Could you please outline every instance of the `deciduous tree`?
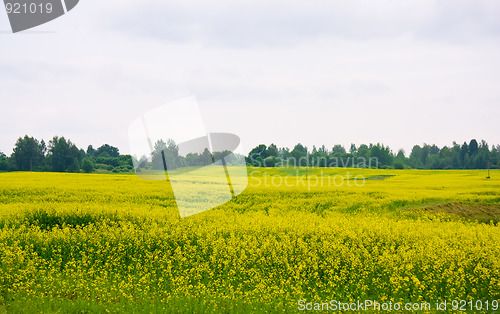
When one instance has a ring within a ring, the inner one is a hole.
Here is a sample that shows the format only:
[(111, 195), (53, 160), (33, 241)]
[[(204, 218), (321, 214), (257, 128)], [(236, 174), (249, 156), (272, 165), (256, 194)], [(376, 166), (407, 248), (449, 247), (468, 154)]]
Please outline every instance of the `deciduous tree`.
[(16, 143), (13, 151), (12, 158), (18, 170), (25, 171), (33, 171), (37, 166), (41, 165), (44, 159), (44, 155), (46, 150), (45, 144), (43, 140), (40, 142), (36, 139), (27, 135), (23, 138), (19, 138)]

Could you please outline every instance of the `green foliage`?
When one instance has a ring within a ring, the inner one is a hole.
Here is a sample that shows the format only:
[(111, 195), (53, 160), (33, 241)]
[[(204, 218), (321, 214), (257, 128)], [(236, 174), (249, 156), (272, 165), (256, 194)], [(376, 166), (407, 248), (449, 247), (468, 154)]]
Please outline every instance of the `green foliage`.
[(93, 158), (84, 158), (82, 162), (82, 170), (86, 173), (90, 173), (94, 171), (94, 166), (95, 160), (94, 162)]
[(152, 153), (152, 165), (153, 169), (161, 170), (165, 170), (166, 165), (164, 163), (164, 152), (162, 155), (162, 152), (166, 151), (167, 147), (166, 143), (162, 140), (159, 140), (155, 143), (154, 150)]
[(131, 172), (133, 170), (133, 166), (127, 165), (128, 166), (123, 165), (123, 166), (116, 167), (112, 169), (112, 172), (117, 173), (124, 173)]
[(104, 153), (95, 158), (96, 162), (99, 163), (114, 166), (112, 167), (116, 167), (120, 165), (120, 161), (118, 158), (114, 157), (110, 157), (107, 153)]
[(96, 171), (98, 169), (109, 171), (112, 171), (114, 167), (111, 165), (96, 163), (95, 166)]
[(249, 165), (260, 167), (279, 167), (285, 165), (293, 166), (330, 167), (363, 167), (387, 169), (405, 169), (409, 168), (422, 169), (484, 169), (488, 168), (495, 169), (500, 169), (500, 145), (494, 146), (490, 150), (488, 145), (484, 140), (479, 143), (473, 139), (468, 144), (464, 142), (460, 147), (455, 141), (451, 147), (445, 146), (441, 148), (435, 145), (424, 144), (423, 146), (414, 145), (408, 158), (401, 149), (395, 155), (389, 147), (379, 143), (375, 144), (361, 144), (358, 148), (352, 143), (348, 154), (343, 146), (335, 144), (330, 152), (323, 146), (318, 150), (314, 145), (311, 154), (301, 143), (297, 144), (291, 152), (287, 147), (276, 149), (274, 143), (268, 148), (263, 143), (251, 150), (246, 160)]
[(90, 157), (93, 156), (95, 156), (95, 150), (92, 145), (89, 145), (87, 148), (86, 155)]
[(279, 156), (279, 154), (277, 146), (275, 144), (271, 144), (267, 149), (267, 154), (268, 156), (277, 157)]
[(36, 170), (37, 166), (41, 165), (44, 159), (44, 155), (46, 150), (45, 144), (43, 140), (40, 142), (36, 139), (27, 135), (23, 138), (19, 138), (16, 143), (12, 156), (12, 158), (18, 170), (25, 171), (31, 171)]
[(7, 157), (4, 153), (0, 152), (0, 171), (10, 171), (14, 169), (14, 165), (12, 163), (11, 159)]
[(304, 146), (300, 143), (298, 143), (293, 149), (290, 154), (294, 161), (296, 166), (306, 166), (307, 164), (307, 147)]
[(48, 160), (52, 171), (59, 172), (79, 172), (81, 158), (82, 158), (80, 150), (71, 141), (66, 139), (62, 137), (55, 136), (49, 143), (49, 147)]
[(0, 171), (12, 171), (16, 170), (27, 171), (31, 170), (38, 171), (69, 172), (79, 172), (81, 168), (84, 172), (89, 173), (96, 170), (113, 171), (116, 167), (118, 172), (129, 172), (133, 170), (132, 156), (128, 155), (120, 155), (118, 148), (105, 144), (95, 150), (92, 145), (88, 145), (86, 153), (83, 149), (80, 149), (67, 138), (55, 136), (49, 143), (48, 153), (44, 140), (40, 141), (27, 135), (23, 138), (19, 138), (17, 141), (11, 157), (10, 158), (0, 152)]
[[(315, 145), (310, 153), (304, 145), (299, 143), (291, 150), (286, 147), (278, 148), (274, 143), (268, 146), (261, 144), (252, 149), (245, 159), (248, 165), (258, 167), (306, 166), (313, 167), (356, 167), (360, 168), (405, 169), (411, 168), (420, 169), (500, 169), (500, 145), (492, 145), (490, 149), (488, 144), (483, 140), (479, 142), (474, 139), (461, 145), (454, 142), (452, 146), (439, 147), (427, 144), (413, 146), (408, 158), (403, 150), (393, 153), (389, 147), (379, 143), (358, 146), (352, 143), (348, 153), (342, 145), (334, 145), (330, 152), (323, 144), (319, 149)], [(18, 139), (11, 157), (0, 154), (0, 171), (26, 170), (64, 172), (91, 172), (95, 171), (120, 173), (133, 171), (133, 157), (129, 155), (120, 155), (118, 147), (105, 144), (96, 149), (90, 144), (85, 151), (76, 147), (70, 140), (56, 136), (49, 142), (49, 150), (47, 155), (47, 148), (43, 140), (40, 142), (34, 138), (26, 136)], [(202, 167), (224, 157), (228, 165), (236, 165), (239, 160), (230, 158), (230, 151), (211, 153), (207, 148), (201, 153), (192, 153), (180, 157), (178, 145), (170, 139), (166, 141), (160, 140), (156, 143), (151, 156), (142, 156), (140, 165), (136, 163), (141, 169), (164, 169), (163, 158), (172, 170), (181, 167)], [(148, 162), (148, 157), (152, 157), (152, 163)]]
[(262, 166), (263, 164), (263, 160), (269, 156), (267, 150), (267, 146), (263, 144), (261, 144), (256, 147), (250, 151), (247, 159), (247, 163), (248, 163), (255, 166)]
[(115, 147), (111, 146), (107, 144), (105, 144), (100, 147), (99, 147), (95, 153), (96, 156), (99, 156), (105, 153), (107, 153), (107, 156), (112, 157), (119, 157), (119, 149)]
[(394, 164), (394, 169), (404, 169), (404, 163), (401, 161), (396, 161)]
[(339, 144), (335, 145), (332, 149), (332, 154), (335, 155), (342, 155), (346, 153), (346, 152), (345, 148), (341, 145), (337, 145)]

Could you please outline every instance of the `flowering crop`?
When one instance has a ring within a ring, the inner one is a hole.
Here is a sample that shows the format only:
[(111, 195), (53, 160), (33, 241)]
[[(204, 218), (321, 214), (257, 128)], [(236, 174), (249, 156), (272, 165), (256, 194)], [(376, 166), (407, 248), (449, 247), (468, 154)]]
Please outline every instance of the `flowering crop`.
[[(453, 202), (497, 205), (500, 201), (500, 182), (495, 171), (488, 181), (482, 171), (455, 171), (327, 169), (316, 179), (323, 184), (304, 184), (303, 169), (286, 185), (266, 184), (265, 177), (286, 176), (295, 173), (293, 169), (251, 168), (248, 189), (233, 201), (212, 210), (180, 220), (168, 181), (146, 181), (130, 175), (96, 175), (41, 173), (0, 173), (0, 309), (42, 311), (184, 311), (194, 312), (221, 311), (297, 311), (297, 301), (320, 302), (334, 299), (348, 301), (371, 299), (384, 301), (495, 300), (500, 299), (500, 230), (496, 222), (467, 220), (453, 214), (417, 210), (433, 204)], [(362, 185), (338, 185), (328, 178), (339, 174), (366, 177)], [(307, 180), (312, 180), (319, 169), (309, 170)]]

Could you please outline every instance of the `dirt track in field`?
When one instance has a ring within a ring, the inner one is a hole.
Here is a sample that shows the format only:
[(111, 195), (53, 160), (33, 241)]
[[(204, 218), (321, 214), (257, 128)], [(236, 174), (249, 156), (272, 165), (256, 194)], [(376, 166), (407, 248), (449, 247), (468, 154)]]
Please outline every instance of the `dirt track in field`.
[(484, 222), (490, 222), (488, 221), (499, 222), (500, 220), (500, 204), (471, 203), (453, 202), (449, 202), (451, 203), (446, 203), (427, 206), (418, 209), (427, 212), (440, 212), (448, 214), (452, 214), (456, 215), (472, 220), (476, 220)]

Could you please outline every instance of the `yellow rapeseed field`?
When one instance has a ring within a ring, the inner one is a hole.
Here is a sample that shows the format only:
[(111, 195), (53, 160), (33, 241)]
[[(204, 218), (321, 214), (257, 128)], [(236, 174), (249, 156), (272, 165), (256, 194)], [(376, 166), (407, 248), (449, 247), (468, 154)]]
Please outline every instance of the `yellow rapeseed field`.
[[(310, 303), (340, 301), (377, 300), (381, 302), (431, 302), (459, 300), (491, 302), (500, 298), (500, 228), (493, 212), (500, 202), (500, 172), (493, 172), (488, 180), (484, 171), (376, 170), (362, 169), (308, 169), (296, 169), (249, 168), (249, 187), (234, 200), (207, 212), (181, 219), (168, 181), (146, 181), (132, 175), (65, 174), (47, 173), (0, 173), (0, 311), (25, 312), (156, 312), (160, 311), (179, 312), (297, 312), (300, 299)], [(437, 204), (459, 204), (463, 207), (480, 208), (484, 213), (465, 217), (449, 211), (432, 210)]]

